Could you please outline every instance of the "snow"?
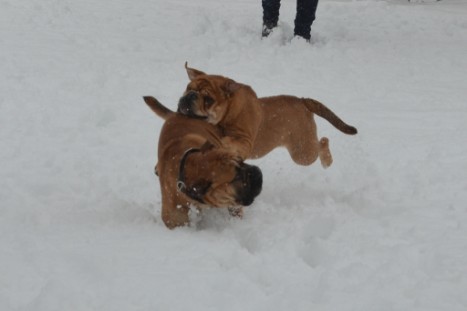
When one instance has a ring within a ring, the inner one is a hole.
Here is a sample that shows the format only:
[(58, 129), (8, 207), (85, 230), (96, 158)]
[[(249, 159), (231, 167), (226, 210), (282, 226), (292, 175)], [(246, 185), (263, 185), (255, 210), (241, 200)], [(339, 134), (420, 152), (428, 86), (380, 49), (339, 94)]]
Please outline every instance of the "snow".
[[(292, 37), (295, 0), (282, 1), (280, 28), (265, 40), (261, 40), (261, 1), (239, 0), (162, 1), (158, 0), (73, 1), (69, 0), (1, 0), (0, 9), (0, 310), (376, 310), (380, 311), (411, 310), (467, 310), (467, 84), (467, 2), (462, 0), (424, 1), (320, 1), (311, 44)], [(253, 205), (245, 210), (244, 220), (231, 219), (225, 211), (212, 209), (193, 216), (194, 226), (169, 231), (160, 220), (160, 189), (153, 172), (156, 156), (156, 145), (162, 122), (143, 104), (142, 95), (153, 95), (173, 109), (187, 84), (183, 63), (210, 73), (222, 74), (252, 86), (259, 96), (290, 94), (319, 99), (360, 132), (354, 137), (344, 135), (322, 120), (317, 120), (320, 135), (329, 137), (335, 163), (326, 171), (317, 163), (309, 167), (295, 166), (285, 150), (278, 149), (262, 159), (250, 161), (263, 169), (264, 189)]]

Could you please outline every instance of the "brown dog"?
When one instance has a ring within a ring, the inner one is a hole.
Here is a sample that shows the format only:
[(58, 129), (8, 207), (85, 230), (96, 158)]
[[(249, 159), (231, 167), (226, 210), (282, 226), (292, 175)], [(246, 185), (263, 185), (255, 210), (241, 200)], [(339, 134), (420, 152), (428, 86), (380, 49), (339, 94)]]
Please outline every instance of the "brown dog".
[(241, 206), (250, 205), (261, 190), (262, 184), (262, 173), (258, 167), (246, 164), (232, 157), (232, 154), (215, 147), (221, 145), (221, 134), (218, 128), (203, 121), (187, 117), (167, 110), (153, 97), (144, 97), (145, 102), (154, 111), (166, 119), (160, 134), (158, 149), (158, 159), (157, 172), (159, 176), (162, 196), (162, 219), (167, 227), (172, 228), (189, 224), (189, 208), (191, 204), (198, 207), (227, 207), (232, 215), (241, 216)]
[(312, 114), (316, 114), (327, 120), (338, 129), (344, 133), (352, 135), (357, 134), (357, 129), (345, 123), (328, 108), (316, 100), (285, 95), (262, 98), (258, 98), (252, 88), (228, 78), (216, 75), (208, 75), (201, 71), (189, 67), (185, 64), (190, 81), (184, 94), (179, 101), (178, 112), (191, 117), (202, 119), (219, 127), (225, 136), (222, 140), (224, 147), (229, 149), (242, 159), (262, 157), (277, 147), (282, 146), (286, 147), (293, 160), (299, 165), (310, 165), (319, 157), (324, 168), (332, 165), (332, 157), (329, 147), (329, 140), (325, 137), (318, 140), (316, 125)]

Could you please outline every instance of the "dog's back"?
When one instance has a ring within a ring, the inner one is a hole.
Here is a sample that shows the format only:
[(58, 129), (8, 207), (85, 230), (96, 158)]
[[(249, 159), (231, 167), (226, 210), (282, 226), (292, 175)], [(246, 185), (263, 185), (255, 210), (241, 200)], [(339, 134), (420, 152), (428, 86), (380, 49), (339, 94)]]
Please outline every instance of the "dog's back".
[[(331, 110), (319, 101), (309, 98), (301, 98), (289, 95), (277, 95), (279, 96), (264, 97), (259, 99), (265, 109), (270, 108), (275, 112), (280, 111), (283, 113), (292, 112), (302, 107), (306, 108), (309, 111), (325, 119), (333, 125), (337, 129), (346, 134), (353, 135), (357, 134), (357, 128), (347, 124)], [(296, 114), (302, 114), (299, 112), (295, 111)]]

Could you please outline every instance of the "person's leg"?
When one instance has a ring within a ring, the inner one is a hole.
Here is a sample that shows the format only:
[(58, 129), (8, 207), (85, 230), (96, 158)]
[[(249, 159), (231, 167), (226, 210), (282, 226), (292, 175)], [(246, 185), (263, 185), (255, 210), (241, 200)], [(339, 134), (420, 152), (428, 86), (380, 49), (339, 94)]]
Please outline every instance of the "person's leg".
[(294, 36), (300, 36), (306, 39), (306, 40), (310, 40), (310, 36), (311, 26), (315, 18), (315, 14), (318, 4), (318, 0), (297, 0), (297, 10), (295, 22)]
[(267, 37), (272, 31), (272, 29), (276, 27), (279, 19), (280, 0), (262, 0), (263, 14), (263, 24), (262, 35), (263, 37)]

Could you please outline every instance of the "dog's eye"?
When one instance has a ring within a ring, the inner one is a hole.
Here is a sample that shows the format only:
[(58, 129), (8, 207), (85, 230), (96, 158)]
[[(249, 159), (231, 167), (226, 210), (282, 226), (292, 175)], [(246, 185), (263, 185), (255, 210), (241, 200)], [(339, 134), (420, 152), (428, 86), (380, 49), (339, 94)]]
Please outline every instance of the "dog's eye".
[(212, 97), (208, 96), (204, 96), (204, 103), (206, 107), (209, 107), (213, 105), (214, 103), (214, 99)]

